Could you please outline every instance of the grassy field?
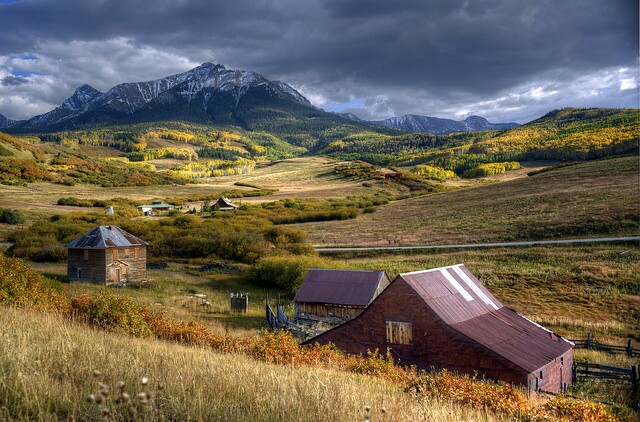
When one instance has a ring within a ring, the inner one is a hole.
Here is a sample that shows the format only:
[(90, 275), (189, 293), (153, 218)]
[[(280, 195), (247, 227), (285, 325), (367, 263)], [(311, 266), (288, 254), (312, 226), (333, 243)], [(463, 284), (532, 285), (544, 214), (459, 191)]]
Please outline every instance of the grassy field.
[(306, 223), (295, 226), (309, 233), (312, 243), (325, 246), (333, 245), (352, 246), (476, 243), (501, 240), (546, 239), (603, 235), (635, 235), (639, 233), (640, 203), (639, 165), (637, 156), (587, 162), (542, 173), (529, 177), (465, 189), (449, 191), (393, 202), (377, 208), (376, 213), (360, 215), (356, 220)]
[[(132, 419), (132, 409), (136, 410), (139, 420), (280, 421), (312, 421), (323, 420), (342, 421), (365, 420), (365, 406), (370, 407), (371, 420), (425, 420), (430, 421), (453, 420), (484, 421), (499, 420), (482, 412), (473, 411), (450, 404), (414, 399), (399, 388), (373, 378), (304, 367), (283, 366), (261, 363), (241, 355), (223, 355), (200, 348), (186, 347), (159, 341), (135, 339), (93, 330), (48, 314), (39, 315), (4, 307), (0, 313), (0, 355), (2, 359), (2, 375), (0, 379), (0, 418), (4, 420), (103, 420), (105, 414), (123, 421)], [(103, 404), (91, 403), (86, 398), (91, 394), (104, 398)], [(119, 402), (123, 390), (130, 396), (129, 403)], [(100, 394), (100, 382), (109, 390), (106, 396)], [(148, 378), (148, 384), (141, 385), (142, 378)], [(98, 370), (101, 374), (94, 377), (93, 370)], [(120, 381), (124, 383), (121, 391), (117, 385)]]
[[(137, 302), (151, 307), (154, 311), (163, 312), (170, 316), (183, 321), (198, 320), (215, 333), (222, 333), (232, 330), (238, 335), (243, 335), (250, 331), (254, 332), (264, 328), (266, 323), (264, 305), (265, 293), (273, 299), (278, 297), (278, 291), (261, 288), (249, 283), (245, 272), (235, 273), (207, 272), (198, 271), (201, 266), (171, 263), (167, 270), (148, 270), (148, 288), (108, 289), (115, 294), (132, 298)], [(29, 263), (29, 265), (43, 274), (55, 279), (66, 281), (67, 263)], [(104, 286), (88, 282), (62, 282), (63, 290), (71, 295), (94, 294), (104, 291)], [(232, 293), (249, 293), (249, 308), (247, 314), (239, 314), (230, 312), (230, 297)], [(210, 306), (201, 306), (202, 299), (193, 294), (204, 294)], [(287, 309), (293, 309), (292, 304), (287, 303)], [(241, 267), (246, 272), (246, 266)]]

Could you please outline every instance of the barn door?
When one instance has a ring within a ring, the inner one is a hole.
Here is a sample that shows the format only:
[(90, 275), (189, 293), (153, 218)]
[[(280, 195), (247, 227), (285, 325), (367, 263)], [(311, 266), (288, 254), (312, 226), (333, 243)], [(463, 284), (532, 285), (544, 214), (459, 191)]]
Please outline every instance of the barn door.
[(115, 282), (118, 283), (121, 281), (121, 268), (115, 268)]

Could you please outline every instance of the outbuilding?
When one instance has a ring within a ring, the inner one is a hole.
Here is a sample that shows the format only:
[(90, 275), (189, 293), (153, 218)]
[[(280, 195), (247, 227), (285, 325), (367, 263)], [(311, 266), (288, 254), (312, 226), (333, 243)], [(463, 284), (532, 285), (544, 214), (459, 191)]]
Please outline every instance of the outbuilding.
[(82, 236), (71, 241), (64, 246), (68, 249), (68, 279), (74, 281), (89, 281), (106, 285), (125, 282), (146, 282), (146, 275), (147, 243), (140, 239), (116, 226), (111, 225), (97, 227)]
[(167, 203), (162, 200), (154, 200), (151, 204), (141, 205), (136, 207), (145, 215), (153, 215), (158, 212), (165, 212), (173, 210), (175, 207), (174, 205)]
[(384, 271), (339, 270), (329, 269), (309, 269), (306, 276), (296, 294), (294, 300), (297, 322), (312, 325), (322, 323), (329, 326), (333, 326), (355, 318), (388, 286), (390, 282), (388, 277)]
[(231, 202), (228, 198), (224, 197), (220, 197), (213, 206), (215, 210), (226, 211), (232, 211), (238, 208), (239, 206)]
[(460, 373), (477, 374), (488, 378), (526, 386), (532, 390), (559, 392), (572, 383), (573, 343), (533, 322), (501, 304), (463, 264), (422, 271), (400, 274), (358, 317), (308, 340), (308, 343), (332, 344), (349, 353), (364, 354), (369, 350), (389, 350), (400, 365), (414, 365), (421, 369), (446, 368)]

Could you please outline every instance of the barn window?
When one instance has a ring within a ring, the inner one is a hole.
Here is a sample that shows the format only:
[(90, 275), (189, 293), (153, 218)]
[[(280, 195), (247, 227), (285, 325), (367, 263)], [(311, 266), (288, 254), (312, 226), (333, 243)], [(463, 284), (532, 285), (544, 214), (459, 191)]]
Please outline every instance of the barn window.
[(139, 249), (135, 248), (134, 251), (134, 258), (138, 259), (139, 257)]
[(127, 248), (125, 248), (123, 254), (123, 255), (126, 259), (129, 255), (129, 249)]
[(82, 268), (78, 267), (77, 270), (77, 278), (80, 279), (82, 278)]
[(85, 261), (89, 260), (89, 250), (85, 250), (83, 251), (84, 255), (84, 259)]
[(386, 321), (386, 330), (387, 342), (393, 344), (412, 344), (412, 324), (407, 322), (390, 321)]
[(117, 249), (114, 249), (113, 252), (113, 259), (115, 260), (119, 259), (119, 254)]

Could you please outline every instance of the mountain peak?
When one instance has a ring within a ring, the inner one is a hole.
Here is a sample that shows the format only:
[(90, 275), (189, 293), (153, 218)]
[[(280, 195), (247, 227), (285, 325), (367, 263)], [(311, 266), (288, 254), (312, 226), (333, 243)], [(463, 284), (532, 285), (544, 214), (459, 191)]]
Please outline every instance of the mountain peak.
[(470, 116), (461, 121), (416, 115), (404, 115), (402, 116), (389, 118), (381, 121), (371, 122), (372, 123), (394, 128), (416, 132), (423, 132), (437, 134), (444, 134), (456, 132), (467, 132), (487, 130), (506, 130), (518, 126), (518, 123), (498, 123), (494, 124), (487, 121), (484, 117), (478, 116)]

